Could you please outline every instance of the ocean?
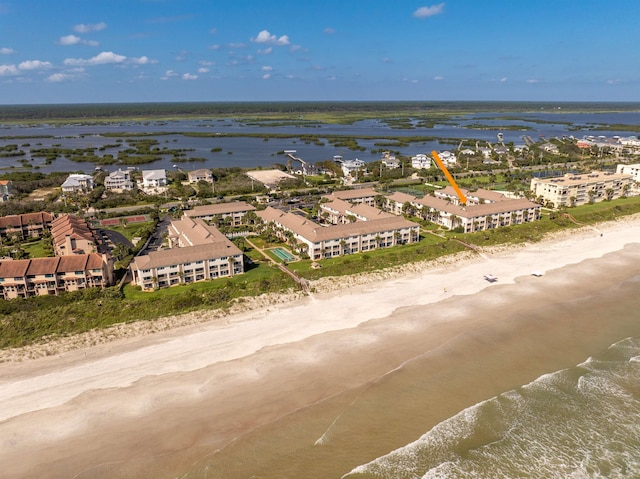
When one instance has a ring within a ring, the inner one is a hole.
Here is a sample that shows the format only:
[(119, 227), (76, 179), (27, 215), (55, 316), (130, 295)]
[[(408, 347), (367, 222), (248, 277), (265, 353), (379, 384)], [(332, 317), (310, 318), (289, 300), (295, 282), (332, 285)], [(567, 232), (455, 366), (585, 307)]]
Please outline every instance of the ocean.
[[(209, 451), (186, 472), (183, 479), (240, 478), (394, 479), (447, 478), (640, 478), (640, 307), (639, 244), (618, 253), (546, 273), (543, 283), (529, 277), (519, 284), (491, 288), (476, 295), (456, 298), (447, 306), (431, 313), (423, 308), (413, 308), (397, 313), (397, 328), (408, 332), (389, 339), (398, 355), (410, 358), (364, 385), (357, 386), (327, 400), (305, 407), (233, 441), (226, 447)], [(429, 335), (442, 337), (444, 327), (456, 326), (445, 343), (434, 348)], [(374, 347), (368, 354), (391, 355), (394, 348)], [(309, 386), (324, 380), (309, 370)], [(406, 321), (424, 322), (424, 328), (408, 328)]]
[(344, 478), (424, 478), (504, 478), (527, 477), (562, 478), (621, 478), (640, 477), (640, 338), (627, 338), (612, 345), (605, 351), (574, 367), (543, 375), (534, 381), (468, 408), (440, 423), (415, 441), (352, 471)]

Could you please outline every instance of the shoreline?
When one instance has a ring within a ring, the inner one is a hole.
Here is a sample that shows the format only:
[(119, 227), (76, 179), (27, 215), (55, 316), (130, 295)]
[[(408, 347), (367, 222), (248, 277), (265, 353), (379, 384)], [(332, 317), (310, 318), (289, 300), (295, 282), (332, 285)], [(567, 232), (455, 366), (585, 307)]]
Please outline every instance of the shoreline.
[[(502, 247), (429, 265), (421, 264), (407, 274), (407, 269), (327, 280), (311, 298), (299, 298), (219, 318), (195, 318), (196, 323), (140, 336), (130, 336), (90, 347), (25, 361), (0, 363), (0, 400), (3, 404), (0, 420), (0, 462), (13, 464), (6, 477), (29, 477), (28, 471), (43, 477), (58, 477), (89, 468), (94, 473), (98, 459), (127, 463), (131, 458), (130, 444), (147, 444), (133, 462), (142, 463), (151, 456), (157, 466), (163, 453), (182, 464), (203, 457), (203, 453), (233, 444), (235, 440), (315, 405), (339, 403), (370, 383), (379, 380), (418, 354), (444, 354), (460, 340), (487, 328), (517, 328), (516, 322), (501, 323), (503, 314), (518, 307), (508, 292), (533, 290), (545, 287), (571, 285), (577, 295), (589, 285), (577, 285), (562, 272), (609, 254), (618, 254), (640, 237), (640, 215), (564, 234), (529, 245)], [(186, 424), (199, 432), (198, 439), (185, 432), (184, 442), (175, 439), (175, 424)], [(133, 436), (107, 452), (99, 448), (128, 430)], [(410, 315), (428, 306), (434, 317), (420, 323)], [(209, 427), (206, 431), (194, 411), (205, 411)], [(477, 319), (468, 317), (476, 305), (487, 314)], [(494, 285), (482, 278), (487, 272), (499, 277)], [(427, 335), (416, 345), (412, 335), (421, 330)], [(545, 272), (545, 278), (530, 277), (533, 270)], [(318, 384), (308, 382), (308, 377), (323, 378)], [(158, 424), (158, 415), (167, 418), (166, 424)], [(490, 313), (500, 307), (501, 314)]]

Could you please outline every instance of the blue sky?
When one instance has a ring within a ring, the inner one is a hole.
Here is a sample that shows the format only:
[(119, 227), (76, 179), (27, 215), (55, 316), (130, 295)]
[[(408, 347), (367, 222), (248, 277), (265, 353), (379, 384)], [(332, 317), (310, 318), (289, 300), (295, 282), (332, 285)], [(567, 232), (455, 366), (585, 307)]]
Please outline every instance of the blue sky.
[(421, 100), (640, 101), (640, 27), (640, 0), (449, 0), (443, 1), (311, 0), (0, 0), (0, 104), (188, 101)]

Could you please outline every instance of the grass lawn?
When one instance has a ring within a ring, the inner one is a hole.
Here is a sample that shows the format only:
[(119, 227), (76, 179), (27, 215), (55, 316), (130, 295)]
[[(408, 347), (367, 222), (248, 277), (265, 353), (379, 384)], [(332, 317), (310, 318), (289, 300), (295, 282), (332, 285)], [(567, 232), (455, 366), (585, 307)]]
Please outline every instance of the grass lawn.
[(24, 243), (20, 246), (26, 251), (30, 258), (39, 258), (53, 256), (49, 252), (45, 250), (44, 246), (45, 246), (44, 240), (39, 240), (37, 241), (28, 243)]

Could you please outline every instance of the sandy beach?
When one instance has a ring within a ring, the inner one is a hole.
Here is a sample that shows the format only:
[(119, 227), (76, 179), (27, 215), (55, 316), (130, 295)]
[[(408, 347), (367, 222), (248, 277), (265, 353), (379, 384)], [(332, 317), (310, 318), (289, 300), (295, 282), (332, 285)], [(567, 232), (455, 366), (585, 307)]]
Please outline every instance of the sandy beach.
[[(638, 274), (640, 215), (629, 218), (555, 236), (539, 243), (465, 253), (443, 261), (413, 265), (375, 274), (317, 281), (311, 298), (297, 293), (278, 298), (268, 297), (238, 307), (236, 315), (202, 312), (145, 324), (130, 325), (24, 349), (0, 352), (0, 459), (4, 478), (177, 477), (210, 460), (215, 465), (208, 477), (296, 477), (295, 470), (310, 462), (333, 461), (319, 457), (319, 445), (334, 439), (337, 445), (356, 434), (366, 438), (367, 430), (332, 435), (332, 420), (374, 384), (393, 379), (390, 373), (420, 357), (421, 373), (433, 375), (433, 409), (425, 414), (416, 430), (441, 420), (474, 403), (531, 380), (546, 371), (575, 364), (593, 347), (604, 347), (636, 326), (622, 323), (609, 332), (607, 325), (594, 320), (585, 325), (573, 317), (557, 326), (526, 315), (550, 310), (562, 301), (579, 301), (604, 288), (611, 288)], [(386, 443), (372, 445), (346, 469), (388, 452)], [(291, 461), (278, 473), (278, 459), (297, 449), (306, 449), (299, 462)], [(409, 427), (387, 441), (401, 443), (416, 433)], [(320, 471), (307, 477), (341, 477), (345, 464), (340, 473)], [(455, 394), (462, 386), (474, 383), (473, 393)], [(564, 339), (575, 337), (575, 348), (562, 348)], [(534, 353), (524, 347), (524, 339), (540, 346)], [(456, 377), (444, 379), (443, 370), (455, 367)], [(499, 279), (491, 284), (483, 278), (488, 273)], [(264, 442), (280, 434), (283, 439)]]

